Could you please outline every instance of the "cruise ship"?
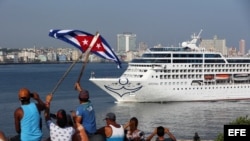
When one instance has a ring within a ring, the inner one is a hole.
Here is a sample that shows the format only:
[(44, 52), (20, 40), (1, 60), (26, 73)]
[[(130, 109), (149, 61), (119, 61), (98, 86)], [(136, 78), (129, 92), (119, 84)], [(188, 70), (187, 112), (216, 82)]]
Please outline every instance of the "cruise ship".
[(203, 101), (227, 101), (250, 100), (250, 58), (242, 57), (229, 57), (223, 56), (220, 52), (212, 51), (208, 51), (204, 48), (199, 46), (201, 41), (200, 31), (198, 35), (193, 34), (190, 41), (183, 42), (181, 47), (167, 47), (151, 48), (144, 52), (142, 56), (133, 60), (127, 64), (128, 66), (122, 75), (117, 78), (97, 78), (93, 75), (88, 79), (111, 96), (117, 100), (114, 102), (160, 102)]

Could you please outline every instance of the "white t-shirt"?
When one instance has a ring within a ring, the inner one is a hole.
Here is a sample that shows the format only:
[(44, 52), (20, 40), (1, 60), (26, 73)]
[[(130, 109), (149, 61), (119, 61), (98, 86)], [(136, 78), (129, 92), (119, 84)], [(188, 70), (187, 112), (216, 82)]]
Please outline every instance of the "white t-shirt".
[(47, 121), (47, 126), (49, 127), (50, 133), (50, 137), (51, 141), (60, 141), (58, 140), (65, 141), (72, 141), (72, 137), (75, 132), (75, 129), (74, 128), (69, 126), (69, 127), (62, 128), (57, 125), (50, 120)]
[(128, 131), (126, 135), (127, 139), (130, 140), (134, 140), (135, 138), (139, 138), (141, 140), (145, 140), (145, 136), (144, 132), (137, 129), (138, 130), (135, 130), (131, 135), (131, 131)]

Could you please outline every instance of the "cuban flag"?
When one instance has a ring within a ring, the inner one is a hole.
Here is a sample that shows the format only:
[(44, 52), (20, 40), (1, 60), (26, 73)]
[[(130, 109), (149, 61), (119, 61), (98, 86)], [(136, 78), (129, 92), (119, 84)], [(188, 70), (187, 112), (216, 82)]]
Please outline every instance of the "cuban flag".
[[(89, 33), (83, 31), (77, 30), (55, 30), (51, 29), (49, 35), (49, 36), (54, 38), (59, 39), (68, 43), (74, 46), (82, 51), (83, 54), (86, 50), (87, 50), (90, 45), (92, 40), (95, 36)], [(121, 64), (120, 61), (111, 48), (104, 38), (100, 35), (97, 39), (93, 46), (91, 50), (91, 52), (102, 58), (115, 61), (118, 65), (118, 68), (121, 68)]]

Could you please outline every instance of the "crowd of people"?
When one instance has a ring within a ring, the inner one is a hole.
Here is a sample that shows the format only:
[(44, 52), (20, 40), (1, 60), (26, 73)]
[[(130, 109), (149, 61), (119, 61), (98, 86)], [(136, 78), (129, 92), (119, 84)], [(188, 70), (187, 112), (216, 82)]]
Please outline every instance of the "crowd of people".
[[(151, 134), (147, 137), (143, 131), (137, 128), (139, 123), (137, 117), (132, 117), (127, 123), (123, 125), (117, 122), (115, 113), (107, 113), (103, 120), (107, 121), (105, 126), (97, 129), (96, 124), (95, 110), (89, 98), (89, 92), (81, 87), (79, 82), (75, 83), (75, 88), (78, 92), (79, 106), (74, 110), (68, 113), (63, 109), (58, 109), (55, 115), (50, 113), (50, 106), (53, 98), (53, 94), (47, 94), (45, 101), (41, 100), (38, 93), (35, 92), (31, 93), (29, 89), (25, 88), (21, 88), (18, 93), (18, 97), (20, 102), (21, 102), (21, 106), (16, 109), (14, 113), (15, 131), (16, 129), (17, 136), (7, 137), (2, 130), (0, 132), (0, 141), (67, 141), (151, 141), (154, 136), (156, 141), (176, 141), (175, 137), (168, 128), (161, 126), (154, 129)], [(42, 111), (43, 113), (47, 128), (49, 131), (49, 136), (44, 139), (42, 131), (42, 120), (41, 116)], [(31, 98), (37, 102), (31, 102)]]

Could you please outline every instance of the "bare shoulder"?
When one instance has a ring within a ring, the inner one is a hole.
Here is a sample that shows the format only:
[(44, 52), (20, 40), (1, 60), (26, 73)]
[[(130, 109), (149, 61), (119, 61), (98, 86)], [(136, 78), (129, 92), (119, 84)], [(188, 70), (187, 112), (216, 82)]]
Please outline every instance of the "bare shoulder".
[(23, 111), (21, 107), (19, 107), (15, 110), (14, 115), (15, 117), (19, 117), (23, 115)]
[(22, 114), (23, 111), (21, 107), (18, 107), (15, 111), (15, 113), (20, 113), (21, 112)]
[(110, 137), (112, 134), (112, 128), (109, 126), (105, 126), (105, 131), (106, 137)]

